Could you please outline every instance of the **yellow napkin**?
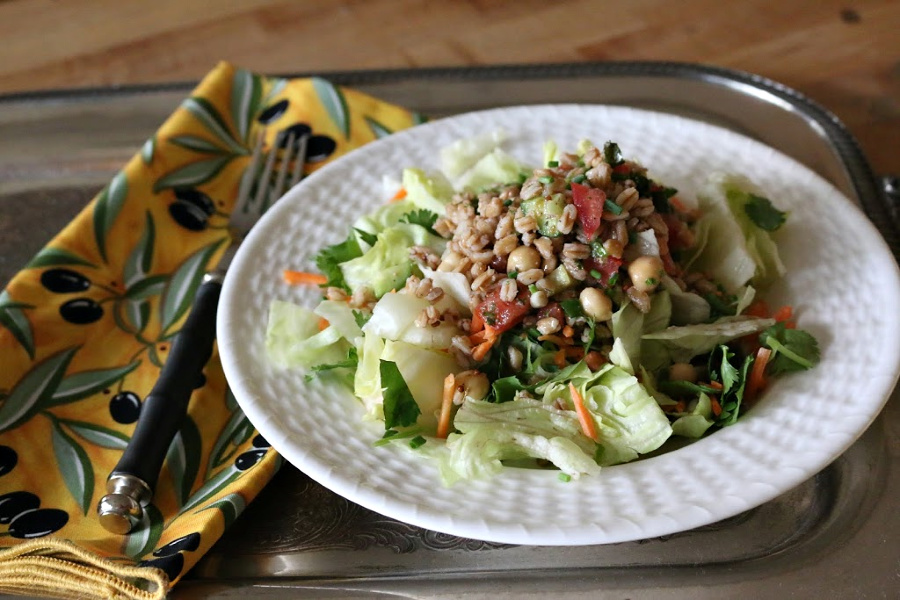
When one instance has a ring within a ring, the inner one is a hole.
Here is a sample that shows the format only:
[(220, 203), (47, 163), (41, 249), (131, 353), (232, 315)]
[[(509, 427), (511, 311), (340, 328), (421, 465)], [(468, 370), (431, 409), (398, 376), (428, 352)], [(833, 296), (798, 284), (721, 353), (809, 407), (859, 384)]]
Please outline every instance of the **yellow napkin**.
[(204, 380), (191, 397), (187, 420), (171, 446), (143, 524), (128, 536), (110, 535), (97, 522), (95, 508), (105, 491), (105, 482), (133, 431), (143, 400), (153, 385), (205, 270), (212, 268), (227, 245), (226, 225), (242, 174), (249, 164), (250, 142), (263, 129), (268, 147), (285, 128), (309, 134), (307, 173), (369, 141), (420, 122), (417, 114), (317, 78), (292, 80), (265, 78), (223, 63), (215, 68), (102, 192), (14, 278), (0, 296), (0, 548), (0, 591), (73, 597), (158, 598), (199, 560), (275, 473), (282, 461), (242, 414), (227, 385), (216, 352), (204, 369)]

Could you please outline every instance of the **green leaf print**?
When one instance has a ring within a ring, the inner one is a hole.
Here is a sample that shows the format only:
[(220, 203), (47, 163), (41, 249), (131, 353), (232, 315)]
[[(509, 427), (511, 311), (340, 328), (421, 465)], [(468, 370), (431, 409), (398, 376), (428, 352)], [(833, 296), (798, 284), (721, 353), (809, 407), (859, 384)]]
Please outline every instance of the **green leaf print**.
[(164, 291), (168, 276), (164, 275), (152, 275), (133, 283), (127, 288), (124, 297), (133, 300), (146, 299), (160, 294)]
[(235, 492), (227, 495), (207, 506), (195, 512), (195, 514), (206, 510), (217, 509), (221, 511), (224, 521), (224, 527), (227, 529), (246, 508), (246, 502), (240, 494)]
[(116, 303), (114, 317), (115, 315), (117, 325), (122, 329), (131, 333), (138, 333), (143, 332), (149, 322), (151, 309), (149, 300), (135, 299), (125, 299)]
[(103, 261), (107, 262), (106, 245), (106, 239), (111, 228), (122, 208), (126, 200), (128, 192), (128, 183), (124, 172), (120, 171), (100, 194), (97, 199), (93, 211), (93, 222), (95, 239), (98, 250)]
[(199, 430), (191, 417), (187, 416), (181, 428), (171, 443), (166, 458), (166, 464), (170, 473), (177, 502), (182, 506), (188, 499), (194, 482), (199, 472), (200, 462), (203, 448)]
[(365, 119), (367, 123), (377, 139), (389, 136), (393, 132), (382, 124), (373, 118), (367, 116)]
[(220, 173), (227, 164), (232, 160), (233, 156), (222, 156), (213, 158), (204, 159), (188, 164), (168, 173), (156, 181), (153, 188), (154, 193), (158, 193), (163, 190), (173, 188), (198, 186), (211, 180)]
[(94, 490), (94, 473), (92, 464), (85, 450), (70, 436), (63, 429), (59, 421), (45, 412), (52, 421), (52, 444), (57, 464), (64, 481), (69, 491), (86, 516), (91, 507), (91, 502)]
[(153, 158), (155, 153), (156, 143), (156, 136), (154, 133), (144, 144), (140, 152), (142, 160), (145, 165), (151, 164)]
[(156, 546), (164, 530), (164, 520), (162, 514), (152, 503), (144, 507), (141, 522), (127, 535), (125, 547), (123, 553), (133, 559), (138, 560), (151, 553)]
[(155, 227), (153, 219), (148, 210), (145, 217), (145, 225), (142, 236), (126, 261), (124, 268), (124, 283), (126, 288), (130, 288), (134, 283), (145, 279), (152, 266), (155, 238)]
[(57, 248), (45, 247), (27, 264), (27, 268), (40, 268), (52, 266), (79, 265), (93, 267), (97, 267), (94, 264), (66, 250)]
[(35, 308), (30, 305), (13, 301), (5, 289), (0, 295), (0, 324), (7, 329), (25, 350), (28, 354), (30, 358), (34, 358), (35, 347), (31, 325), (22, 309)]
[(186, 313), (200, 284), (210, 259), (218, 247), (222, 244), (221, 240), (204, 247), (197, 251), (185, 260), (173, 274), (166, 287), (161, 305), (161, 315), (162, 331), (165, 332)]
[(209, 472), (220, 466), (230, 459), (236, 452), (239, 445), (246, 441), (245, 429), (249, 421), (240, 409), (236, 409), (232, 414), (216, 441), (211, 451), (209, 465), (207, 471)]
[(11, 429), (30, 418), (52, 400), (53, 395), (63, 378), (65, 371), (78, 347), (74, 347), (62, 351), (47, 358), (33, 366), (18, 382), (12, 389), (0, 408), (0, 432)]
[(87, 422), (60, 419), (61, 423), (77, 436), (95, 445), (105, 448), (120, 450), (124, 450), (126, 448), (130, 438), (126, 435), (122, 433), (102, 426)]
[(216, 137), (230, 150), (236, 155), (250, 154), (246, 147), (239, 143), (233, 136), (227, 124), (218, 111), (208, 100), (198, 97), (187, 98), (182, 104), (182, 107), (186, 109), (200, 121), (206, 128), (211, 133)]
[(231, 94), (231, 106), (232, 120), (240, 138), (247, 144), (251, 124), (260, 108), (261, 98), (261, 86), (260, 79), (249, 71), (242, 69), (237, 69), (234, 75)]
[(212, 142), (200, 137), (188, 135), (169, 138), (169, 142), (180, 147), (196, 152), (202, 153), (223, 154), (231, 154), (230, 150), (223, 148)]
[(346, 140), (350, 138), (350, 115), (344, 95), (339, 88), (327, 80), (316, 77), (312, 79), (313, 86), (321, 102), (334, 123), (343, 134)]
[(71, 403), (91, 396), (111, 386), (141, 365), (139, 360), (124, 366), (106, 369), (84, 371), (68, 375), (62, 379), (48, 400), (43, 404), (43, 408)]
[(223, 490), (243, 473), (232, 466), (224, 468), (218, 473), (206, 481), (197, 491), (193, 493), (188, 501), (182, 508), (180, 513), (184, 513), (194, 508)]

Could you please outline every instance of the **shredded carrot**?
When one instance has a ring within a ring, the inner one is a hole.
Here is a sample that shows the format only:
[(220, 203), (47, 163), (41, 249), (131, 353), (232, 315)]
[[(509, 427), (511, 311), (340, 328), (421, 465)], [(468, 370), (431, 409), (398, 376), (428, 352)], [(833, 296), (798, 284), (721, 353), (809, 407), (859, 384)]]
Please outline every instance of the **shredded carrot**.
[(710, 397), (711, 407), (712, 412), (715, 417), (718, 417), (722, 412), (722, 407), (717, 398), (713, 397)]
[(566, 367), (566, 355), (564, 349), (560, 349), (554, 356), (554, 364), (561, 369)]
[(321, 316), (318, 322), (318, 327), (319, 331), (322, 331), (327, 328), (330, 324), (328, 320)]
[(570, 325), (566, 325), (563, 329), (562, 331), (563, 335), (567, 338), (571, 338), (574, 334), (574, 330)]
[(407, 195), (407, 190), (404, 188), (400, 188), (396, 194), (391, 198), (389, 202), (398, 202), (404, 199)]
[(707, 386), (714, 388), (718, 390), (720, 390), (724, 389), (724, 387), (722, 383), (715, 381), (710, 381)]
[(328, 282), (328, 278), (321, 274), (287, 270), (283, 270), (283, 278), (286, 283), (292, 285), (322, 285)]
[(598, 437), (594, 420), (592, 416), (585, 406), (582, 397), (574, 385), (570, 381), (569, 387), (575, 410), (582, 428), (584, 434), (594, 441), (598, 441)]
[(481, 330), (470, 335), (469, 340), (474, 344), (480, 344), (486, 340), (489, 334), (485, 330)]
[(748, 379), (745, 391), (745, 397), (749, 400), (753, 400), (764, 387), (766, 382), (764, 372), (772, 352), (769, 348), (761, 347), (759, 349)]
[(446, 376), (443, 383), (441, 410), (440, 412), (436, 436), (439, 438), (445, 438), (449, 435), (450, 423), (450, 418), (455, 386), (455, 375), (451, 373)]
[(550, 334), (538, 336), (538, 341), (548, 341), (553, 343), (559, 346), (570, 346), (573, 342), (571, 338), (564, 338), (556, 335)]
[(789, 304), (778, 309), (772, 316), (776, 321), (781, 322), (785, 322), (790, 320), (792, 316), (792, 308)]
[(483, 319), (478, 311), (474, 311), (471, 321), (470, 332), (473, 333), (483, 330), (485, 326)]
[(472, 356), (476, 361), (480, 361), (484, 359), (498, 338), (498, 336), (488, 336), (485, 341), (477, 345), (472, 352)]

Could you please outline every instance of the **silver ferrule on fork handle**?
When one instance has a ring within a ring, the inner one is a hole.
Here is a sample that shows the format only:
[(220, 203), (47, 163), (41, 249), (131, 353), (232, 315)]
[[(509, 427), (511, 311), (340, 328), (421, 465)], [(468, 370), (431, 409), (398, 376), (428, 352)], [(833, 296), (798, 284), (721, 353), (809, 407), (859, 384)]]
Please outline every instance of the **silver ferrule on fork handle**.
[(143, 508), (148, 505), (152, 497), (152, 493), (147, 483), (134, 475), (114, 473), (108, 478), (106, 485), (107, 493), (100, 501), (98, 505), (98, 517), (101, 524), (108, 531), (118, 534), (127, 534), (143, 519)]

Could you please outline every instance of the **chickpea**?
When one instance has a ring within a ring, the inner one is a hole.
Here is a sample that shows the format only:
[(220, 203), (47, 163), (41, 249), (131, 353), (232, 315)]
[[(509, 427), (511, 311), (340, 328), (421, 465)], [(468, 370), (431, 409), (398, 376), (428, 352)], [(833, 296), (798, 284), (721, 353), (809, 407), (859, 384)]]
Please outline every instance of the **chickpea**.
[(530, 299), (530, 305), (534, 308), (542, 308), (547, 305), (549, 300), (547, 292), (542, 290), (538, 290), (538, 291), (531, 294)]
[(579, 298), (584, 314), (598, 322), (610, 320), (612, 316), (612, 301), (604, 292), (596, 288), (588, 287), (581, 291)]
[(465, 394), (465, 396), (475, 400), (481, 400), (487, 396), (490, 386), (490, 382), (485, 374), (475, 369), (472, 369), (461, 372), (455, 376), (455, 381), (457, 385), (457, 390)]
[(453, 251), (450, 251), (446, 253), (436, 271), (447, 272), (451, 272), (459, 265), (463, 255)]
[(520, 246), (511, 252), (507, 260), (507, 273), (516, 272), (521, 273), (533, 269), (537, 269), (541, 267), (541, 257), (539, 253), (535, 248), (528, 246)]
[(634, 287), (637, 291), (649, 293), (655, 290), (659, 284), (661, 279), (664, 274), (663, 264), (660, 258), (655, 256), (640, 256), (630, 263), (628, 267), (628, 273)]
[(697, 370), (693, 365), (686, 363), (674, 363), (669, 368), (669, 379), (673, 381), (686, 381), (695, 384), (698, 379), (698, 374)]

